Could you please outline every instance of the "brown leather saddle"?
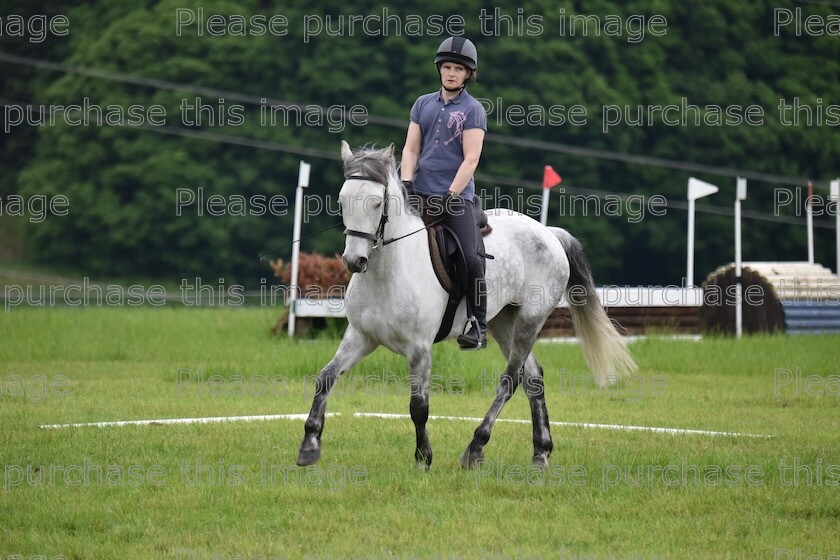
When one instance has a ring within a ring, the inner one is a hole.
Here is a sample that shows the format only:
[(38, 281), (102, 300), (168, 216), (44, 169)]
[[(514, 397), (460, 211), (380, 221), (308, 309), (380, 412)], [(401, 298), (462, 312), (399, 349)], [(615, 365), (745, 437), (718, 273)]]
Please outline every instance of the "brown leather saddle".
[[(455, 313), (461, 301), (468, 293), (468, 280), (466, 262), (458, 239), (450, 229), (441, 223), (439, 214), (431, 215), (426, 205), (420, 204), (420, 214), (427, 227), (430, 254), (433, 268), (440, 284), (449, 296), (442, 322), (434, 342), (438, 342), (444, 339), (451, 330)], [(483, 237), (489, 235), (493, 228), (489, 225), (487, 216), (481, 208), (479, 199), (476, 197), (474, 206), (476, 222)], [(478, 248), (479, 255), (493, 260), (494, 256), (485, 254), (483, 239)]]

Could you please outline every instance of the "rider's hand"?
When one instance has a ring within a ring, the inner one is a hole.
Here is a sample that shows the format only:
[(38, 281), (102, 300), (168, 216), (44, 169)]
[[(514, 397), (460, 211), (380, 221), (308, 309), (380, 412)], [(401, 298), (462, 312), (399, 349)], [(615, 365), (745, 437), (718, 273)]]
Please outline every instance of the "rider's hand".
[(446, 214), (453, 215), (460, 215), (464, 212), (465, 204), (465, 200), (458, 194), (451, 191), (448, 191), (443, 197), (443, 207)]

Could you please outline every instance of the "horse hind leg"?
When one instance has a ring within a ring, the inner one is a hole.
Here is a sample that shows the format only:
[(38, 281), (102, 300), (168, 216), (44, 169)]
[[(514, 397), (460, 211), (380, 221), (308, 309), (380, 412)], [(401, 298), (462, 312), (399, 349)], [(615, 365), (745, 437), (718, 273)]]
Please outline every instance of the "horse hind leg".
[[(460, 459), (461, 468), (472, 468), (484, 460), (483, 447), (489, 441), (493, 425), (504, 406), (514, 393), (526, 373), (526, 364), (531, 357), (530, 354), (537, 335), (545, 319), (524, 317), (512, 308), (506, 308), (490, 322), (489, 329), (500, 345), (508, 361), (505, 371), (501, 377), (495, 398), (482, 422), (475, 431), (473, 438)], [(540, 408), (532, 403), (532, 411)], [(545, 419), (547, 427), (547, 414), (539, 417)]]
[(523, 386), (529, 401), (532, 416), (533, 438), (534, 451), (532, 461), (535, 466), (548, 467), (548, 459), (553, 449), (553, 444), (550, 432), (550, 425), (545, 401), (543, 377), (543, 369), (531, 351), (525, 363)]
[[(548, 466), (548, 459), (553, 449), (553, 444), (550, 432), (550, 426), (544, 394), (543, 369), (531, 351), (526, 360), (523, 373), (523, 386), (529, 401), (532, 417), (534, 454), (532, 461), (534, 465), (544, 467)], [(499, 344), (506, 359), (509, 357), (513, 331), (512, 326), (512, 316), (504, 322), (495, 323), (490, 326), (494, 338)]]
[(296, 463), (300, 466), (312, 465), (320, 459), (321, 453), (321, 437), (323, 430), (325, 418), (326, 403), (329, 393), (338, 377), (356, 364), (365, 356), (376, 348), (376, 344), (351, 326), (347, 329), (340, 345), (332, 360), (320, 371), (316, 383), (315, 394), (310, 412), (305, 424), (305, 432)]

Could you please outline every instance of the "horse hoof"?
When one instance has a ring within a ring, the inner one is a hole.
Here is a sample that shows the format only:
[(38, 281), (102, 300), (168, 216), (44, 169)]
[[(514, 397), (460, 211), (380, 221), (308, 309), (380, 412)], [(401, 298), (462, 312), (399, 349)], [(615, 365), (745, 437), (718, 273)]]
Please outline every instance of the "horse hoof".
[(548, 466), (548, 457), (544, 455), (537, 455), (533, 457), (532, 461), (532, 465), (545, 470)]
[(318, 448), (307, 450), (301, 448), (296, 462), (297, 465), (303, 467), (311, 465), (315, 463), (320, 459), (321, 453), (320, 447)]
[(425, 454), (417, 450), (415, 453), (415, 459), (416, 465), (419, 469), (424, 471), (429, 472), (432, 461), (432, 456), (430, 450)]
[(482, 463), (484, 459), (484, 455), (482, 450), (472, 452), (469, 446), (463, 454), (460, 460), (460, 464), (461, 468), (467, 470), (475, 468)]

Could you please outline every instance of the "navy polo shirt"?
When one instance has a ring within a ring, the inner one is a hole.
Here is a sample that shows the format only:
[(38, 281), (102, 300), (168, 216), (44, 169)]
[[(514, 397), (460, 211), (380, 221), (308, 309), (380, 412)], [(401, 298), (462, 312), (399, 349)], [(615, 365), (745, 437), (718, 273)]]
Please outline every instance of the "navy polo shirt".
[[(414, 190), (423, 194), (443, 194), (448, 190), (464, 159), (462, 134), (466, 129), (478, 128), (487, 131), (487, 122), (486, 113), (482, 105), (464, 89), (460, 94), (448, 103), (444, 103), (440, 90), (420, 97), (415, 101), (410, 113), (410, 119), (421, 127), (422, 139), (421, 150), (414, 179)], [(474, 179), (471, 177), (463, 194), (471, 198), (475, 193)]]

